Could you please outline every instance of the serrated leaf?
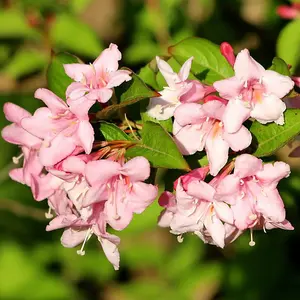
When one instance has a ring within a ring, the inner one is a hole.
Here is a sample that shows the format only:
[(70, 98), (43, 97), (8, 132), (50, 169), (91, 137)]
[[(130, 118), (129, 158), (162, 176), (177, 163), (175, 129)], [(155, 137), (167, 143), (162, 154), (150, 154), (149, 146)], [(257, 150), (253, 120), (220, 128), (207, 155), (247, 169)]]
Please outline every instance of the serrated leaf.
[(299, 52), (300, 50), (300, 19), (295, 19), (283, 28), (279, 35), (277, 42), (277, 55), (283, 59), (287, 63), (291, 65), (292, 65), (291, 71), (293, 74), (293, 72), (296, 68), (300, 60)]
[(149, 160), (153, 167), (159, 167), (164, 168), (177, 169), (190, 170), (189, 166), (178, 149), (173, 139), (168, 133), (162, 126), (158, 124), (153, 122), (148, 121), (144, 123), (142, 133), (142, 141), (134, 146), (128, 149), (125, 156), (130, 157), (143, 156)]
[(207, 84), (211, 84), (218, 80), (230, 77), (234, 75), (233, 69), (223, 56), (220, 54), (219, 46), (205, 39), (201, 38), (192, 38), (188, 38), (169, 48), (170, 54), (181, 64), (182, 64), (193, 55), (194, 59), (192, 65), (191, 72), (200, 80)]
[(100, 125), (100, 130), (104, 137), (106, 141), (125, 140), (132, 140), (127, 134), (114, 124), (112, 123), (105, 122), (101, 122)]
[(115, 89), (116, 96), (120, 103), (108, 106), (104, 109), (100, 111), (96, 114), (97, 119), (103, 120), (108, 119), (119, 110), (124, 107), (131, 105), (140, 101), (147, 98), (156, 97), (160, 95), (157, 92), (151, 89), (134, 73), (131, 73), (132, 79), (129, 81), (124, 83), (120, 86)]
[(253, 144), (255, 148), (254, 152), (252, 154), (258, 157), (269, 156), (277, 150), (282, 147), (295, 137), (300, 134), (300, 109), (287, 109), (284, 115), (285, 119), (285, 125), (278, 125), (274, 123), (271, 123), (264, 125), (256, 121), (251, 124), (250, 131), (253, 136)]
[(272, 60), (272, 64), (270, 68), (269, 69), (277, 72), (281, 74), (286, 76), (290, 76), (291, 75), (288, 67), (286, 63), (283, 59), (276, 57)]
[(89, 26), (83, 23), (78, 19), (70, 15), (65, 14), (61, 14), (56, 17), (55, 22), (51, 28), (50, 33), (50, 37), (53, 43), (60, 48), (65, 50), (74, 52), (77, 54), (85, 56), (94, 58), (99, 55), (103, 48), (97, 35)]
[(63, 65), (63, 64), (78, 63), (79, 59), (76, 57), (70, 54), (66, 53), (58, 53), (52, 57), (52, 59), (47, 71), (47, 76), (48, 88), (62, 99), (65, 99), (65, 94), (67, 87), (74, 81), (69, 77), (67, 76), (64, 70)]

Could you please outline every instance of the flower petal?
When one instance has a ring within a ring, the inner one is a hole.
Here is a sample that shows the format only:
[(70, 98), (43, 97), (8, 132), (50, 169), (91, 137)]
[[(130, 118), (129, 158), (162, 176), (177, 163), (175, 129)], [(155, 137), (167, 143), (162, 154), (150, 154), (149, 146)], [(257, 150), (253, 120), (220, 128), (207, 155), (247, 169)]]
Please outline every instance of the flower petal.
[(267, 93), (273, 94), (275, 95), (279, 98), (283, 98), (286, 94), (288, 94), (290, 90), (294, 88), (294, 83), (292, 79), (288, 76), (285, 76), (271, 70), (266, 70), (263, 75), (262, 82), (266, 90), (264, 91)]
[(66, 74), (75, 81), (78, 82), (79, 82), (86, 78), (91, 76), (93, 72), (93, 68), (89, 65), (85, 64), (73, 63), (71, 64), (64, 64), (63, 66)]
[(193, 59), (194, 59), (194, 57), (190, 57), (189, 59), (185, 61), (185, 62), (180, 69), (180, 70), (178, 74), (179, 77), (181, 81), (186, 81), (188, 78), (190, 71)]
[(77, 132), (78, 137), (82, 147), (84, 148), (86, 154), (90, 154), (91, 151), (93, 146), (94, 138), (94, 130), (92, 126), (89, 122), (90, 121), (80, 121), (79, 124)]
[(129, 177), (131, 182), (143, 181), (149, 178), (150, 174), (150, 165), (147, 159), (143, 157), (135, 157), (127, 162), (121, 169), (121, 173), (124, 175)]
[(252, 140), (252, 136), (250, 132), (245, 126), (241, 126), (241, 127), (237, 132), (233, 133), (229, 133), (225, 131), (223, 132), (223, 136), (224, 140), (228, 143), (230, 148), (235, 152), (240, 151), (247, 148), (249, 146), (250, 146)]
[(21, 120), (26, 117), (30, 117), (31, 115), (30, 113), (21, 107), (13, 103), (8, 102), (6, 103), (5, 103), (3, 107), (3, 111), (7, 120), (14, 123), (20, 123)]
[(257, 62), (251, 57), (248, 49), (244, 49), (237, 54), (236, 60), (234, 65), (235, 75), (238, 79), (242, 81), (246, 81), (250, 79), (260, 79), (263, 74), (264, 74), (265, 70), (262, 65), (261, 65)]
[(48, 89), (42, 88), (38, 88), (40, 89), (37, 89), (34, 95), (34, 97), (41, 100), (46, 104), (53, 114), (57, 114), (63, 112), (68, 109), (68, 108), (65, 102)]
[(285, 104), (281, 99), (274, 95), (267, 95), (269, 96), (264, 96), (261, 102), (257, 102), (254, 107), (254, 108), (251, 112), (251, 117), (255, 118), (258, 121), (263, 124), (265, 124), (269, 122), (275, 122), (280, 125), (284, 125), (284, 121), (283, 114), (286, 109), (286, 105)]
[(95, 161), (91, 161), (86, 164), (85, 173), (86, 178), (90, 185), (96, 185), (100, 183), (106, 184), (108, 180), (117, 175), (120, 174), (120, 164), (116, 162), (104, 159), (100, 159), (102, 160)]
[(251, 109), (245, 106), (243, 102), (237, 99), (228, 102), (223, 115), (222, 118), (222, 122), (223, 120), (225, 130), (230, 133), (234, 133), (240, 129), (244, 121), (245, 121), (250, 117)]
[(221, 169), (222, 168), (223, 168), (226, 163), (228, 159), (228, 154), (229, 146), (227, 142), (223, 139), (221, 133), (219, 132), (215, 134), (213, 128), (211, 132), (209, 135), (206, 140), (205, 148), (207, 153), (208, 160), (210, 165), (210, 174), (214, 176), (216, 176)]
[(263, 169), (263, 167), (262, 160), (255, 157), (249, 154), (242, 154), (236, 158), (235, 164), (234, 175), (238, 176), (239, 178), (243, 178), (251, 176), (256, 175), (256, 173)]

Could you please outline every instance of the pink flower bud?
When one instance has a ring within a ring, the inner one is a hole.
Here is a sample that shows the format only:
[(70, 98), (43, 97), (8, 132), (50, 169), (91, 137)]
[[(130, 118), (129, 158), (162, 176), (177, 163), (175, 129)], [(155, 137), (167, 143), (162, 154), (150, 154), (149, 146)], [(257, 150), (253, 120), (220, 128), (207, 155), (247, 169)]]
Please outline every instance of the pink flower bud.
[(235, 61), (235, 57), (234, 52), (232, 47), (229, 43), (225, 42), (224, 42), (220, 45), (220, 49), (221, 53), (226, 59), (230, 64), (232, 66), (234, 65)]
[(281, 18), (288, 19), (294, 19), (298, 16), (299, 12), (296, 5), (290, 6), (284, 5), (280, 5), (277, 9), (277, 13)]

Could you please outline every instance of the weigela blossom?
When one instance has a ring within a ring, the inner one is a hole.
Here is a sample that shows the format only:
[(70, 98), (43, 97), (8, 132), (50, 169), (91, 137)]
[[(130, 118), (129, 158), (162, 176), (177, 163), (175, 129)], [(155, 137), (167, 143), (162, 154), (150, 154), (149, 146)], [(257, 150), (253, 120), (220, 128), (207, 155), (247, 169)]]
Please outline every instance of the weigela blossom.
[(143, 157), (137, 157), (132, 159), (123, 165), (117, 162), (106, 160), (93, 161), (88, 163), (85, 172), (87, 181), (91, 186), (85, 197), (83, 205), (88, 206), (94, 203), (106, 201), (104, 211), (107, 217), (107, 221), (110, 226), (117, 230), (121, 230), (128, 226), (133, 216), (133, 213), (141, 213), (153, 202), (157, 195), (157, 187), (151, 184), (147, 184), (143, 182), (150, 176), (150, 163)]
[(50, 91), (46, 89), (38, 89), (35, 94), (35, 97), (42, 100), (48, 107), (44, 107), (37, 109), (33, 116), (23, 118), (21, 121), (22, 128), (32, 135), (42, 140), (41, 146), (39, 150), (39, 156), (41, 163), (45, 166), (52, 166), (65, 158), (73, 152), (78, 147), (82, 147), (87, 154), (91, 152), (94, 139), (94, 131), (92, 125), (90, 124), (88, 114), (74, 114), (70, 109), (66, 103)]
[(284, 204), (277, 189), (277, 184), (281, 179), (289, 176), (290, 172), (290, 167), (285, 163), (279, 162), (263, 164), (261, 160), (248, 154), (244, 154), (236, 158), (234, 173), (225, 177), (220, 183), (217, 188), (216, 198), (225, 201), (231, 205), (235, 220), (234, 225), (241, 230), (248, 228), (252, 228), (260, 222), (267, 229), (271, 226), (282, 228), (289, 230), (294, 229), (285, 219), (285, 213)]
[[(282, 162), (264, 164), (261, 160), (249, 154), (242, 154), (227, 164), (229, 150), (236, 152), (245, 149), (250, 145), (252, 138), (247, 128), (241, 124), (251, 116), (263, 124), (270, 122), (284, 123), (283, 111), (287, 108), (281, 99), (293, 88), (293, 82), (290, 78), (264, 68), (250, 57), (249, 51), (245, 49), (235, 57), (232, 47), (227, 43), (222, 43), (220, 52), (234, 68), (236, 76), (213, 83), (214, 87), (205, 85), (198, 81), (188, 79), (193, 58), (187, 59), (177, 75), (168, 63), (157, 57), (157, 65), (168, 85), (160, 92), (161, 96), (150, 99), (147, 113), (158, 120), (165, 120), (174, 116), (173, 133), (174, 139), (182, 154), (189, 155), (205, 150), (210, 166), (196, 169), (178, 178), (174, 183), (174, 193), (165, 190), (159, 198), (159, 203), (164, 209), (159, 218), (158, 226), (167, 227), (182, 241), (182, 234), (193, 233), (205, 242), (222, 248), (236, 239), (246, 230), (250, 229), (251, 239), (249, 245), (254, 246), (253, 229), (266, 230), (276, 228), (292, 230), (293, 226), (287, 221), (284, 205), (277, 188), (278, 182), (289, 175), (290, 167)], [(50, 221), (45, 230), (65, 229), (60, 240), (63, 246), (71, 248), (81, 245), (78, 255), (85, 255), (84, 247), (92, 235), (96, 235), (108, 260), (117, 271), (121, 257), (118, 250), (120, 238), (108, 232), (110, 227), (118, 231), (124, 230), (131, 222), (135, 214), (141, 214), (157, 197), (158, 187), (150, 183), (150, 164), (146, 158), (140, 156), (125, 161), (125, 151), (140, 141), (102, 141), (95, 132), (91, 123), (89, 111), (96, 101), (106, 103), (113, 96), (113, 88), (131, 79), (129, 70), (118, 70), (121, 54), (116, 45), (110, 44), (92, 64), (64, 64), (65, 73), (75, 81), (66, 89), (67, 104), (48, 89), (38, 89), (34, 95), (48, 106), (37, 109), (33, 115), (11, 102), (4, 105), (5, 118), (12, 123), (2, 130), (2, 137), (8, 142), (19, 146), (22, 153), (12, 159), (16, 165), (23, 158), (23, 166), (10, 170), (9, 175), (14, 180), (30, 187), (35, 201), (47, 200), (50, 209), (45, 215)], [(208, 173), (214, 177), (207, 183), (205, 179)], [(125, 119), (133, 135), (133, 130), (125, 115)]]
[(207, 173), (207, 169), (203, 168), (180, 177), (175, 183), (175, 195), (167, 191), (160, 196), (159, 203), (164, 209), (160, 216), (158, 224), (162, 227), (170, 227), (172, 233), (178, 235), (182, 239), (181, 235), (188, 232), (198, 235), (204, 242), (223, 247), (234, 240), (246, 229), (251, 229), (251, 240), (249, 245), (255, 245), (252, 229), (268, 229), (279, 228), (287, 230), (293, 230), (293, 226), (286, 220), (284, 205), (277, 189), (278, 182), (289, 175), (290, 169), (288, 165), (282, 162), (263, 164), (261, 160), (248, 154), (243, 154), (236, 159), (234, 173), (229, 176), (230, 168), (225, 168), (223, 173), (212, 179), (209, 183), (205, 183), (204, 179)]
[(213, 85), (222, 98), (229, 100), (224, 113), (223, 118), (225, 129), (228, 133), (233, 133), (238, 131), (244, 121), (251, 117), (263, 124), (270, 122), (274, 122), (280, 125), (284, 124), (284, 118), (283, 113), (286, 109), (286, 105), (281, 99), (293, 88), (294, 84), (290, 77), (282, 75), (272, 70), (266, 70), (257, 62), (251, 57), (248, 50), (244, 48), (237, 56), (234, 65), (235, 76), (224, 80), (216, 81)]
[(196, 102), (204, 98), (208, 94), (209, 94), (215, 90), (212, 87), (206, 86), (195, 80), (188, 80), (189, 75), (193, 57), (187, 60), (182, 66), (178, 74), (174, 72), (171, 66), (166, 62), (158, 57), (156, 57), (157, 65), (161, 73), (165, 79), (169, 87), (164, 87), (164, 89), (159, 92), (162, 96), (151, 98), (147, 109), (147, 113), (152, 117), (158, 120), (166, 120), (173, 116), (176, 108), (182, 103)]
[(72, 64), (65, 64), (64, 67), (66, 74), (75, 81), (68, 88), (66, 92), (67, 100), (73, 111), (79, 109), (84, 101), (92, 104), (98, 101), (105, 104), (112, 96), (113, 92), (113, 88), (118, 86), (124, 82), (131, 80), (130, 71), (126, 70), (118, 70), (119, 66), (118, 62), (122, 57), (121, 53), (118, 49), (118, 46), (114, 44), (110, 44), (109, 48), (105, 49), (95, 61), (91, 65), (78, 63)]
[(204, 175), (201, 179), (200, 176), (195, 176), (193, 181), (193, 175), (187, 174), (189, 178), (185, 188), (180, 181), (186, 181), (183, 175), (178, 181), (175, 195), (169, 192), (165, 192), (160, 196), (159, 203), (165, 209), (160, 216), (158, 224), (162, 227), (170, 227), (172, 233), (180, 236), (185, 233), (192, 232), (199, 236), (204, 242), (216, 245), (223, 248), (225, 244), (234, 240), (242, 232), (233, 226), (233, 214), (228, 204), (222, 201), (217, 200), (213, 197), (216, 193), (213, 180), (210, 184), (204, 182), (205, 171), (200, 171)]
[(174, 115), (175, 119), (173, 127), (173, 132), (175, 140), (179, 148), (184, 155), (188, 155), (193, 154), (198, 151), (205, 149), (207, 154), (210, 165), (210, 173), (215, 176), (226, 163), (228, 159), (228, 151), (230, 147), (234, 151), (239, 151), (245, 149), (250, 145), (252, 138), (250, 133), (245, 126), (241, 126), (239, 130), (234, 133), (230, 133), (226, 131), (222, 121), (226, 105), (220, 101), (216, 100), (212, 100), (202, 104), (190, 103), (184, 104), (177, 108)]

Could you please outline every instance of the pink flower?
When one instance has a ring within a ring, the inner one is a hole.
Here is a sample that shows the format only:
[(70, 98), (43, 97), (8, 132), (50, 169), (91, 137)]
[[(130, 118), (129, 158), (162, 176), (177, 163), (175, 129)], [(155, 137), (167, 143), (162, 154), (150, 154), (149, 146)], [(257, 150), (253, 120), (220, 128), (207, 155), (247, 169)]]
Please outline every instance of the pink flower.
[(17, 168), (13, 169), (9, 172), (9, 176), (15, 181), (25, 184), (31, 187), (32, 185), (32, 176), (38, 176), (42, 173), (43, 166), (40, 162), (38, 155), (38, 150), (42, 142), (41, 139), (29, 133), (21, 127), (21, 123), (24, 118), (31, 117), (31, 114), (22, 108), (12, 103), (5, 103), (3, 108), (6, 119), (14, 123), (5, 127), (1, 132), (3, 139), (10, 143), (15, 144), (21, 146), (22, 151), (21, 155), (17, 157), (13, 157), (13, 163), (18, 164), (20, 159), (24, 158), (22, 168)]
[(227, 133), (222, 122), (224, 111), (226, 110), (226, 106), (220, 101), (213, 100), (205, 103), (203, 105), (194, 103), (183, 104), (175, 110), (175, 119), (173, 129), (174, 138), (179, 148), (184, 155), (188, 155), (193, 154), (198, 151), (206, 150), (210, 166), (210, 173), (215, 176), (226, 163), (228, 159), (228, 151), (230, 147), (234, 151), (239, 151), (245, 149), (250, 145), (252, 137), (250, 133), (246, 127), (241, 126), (239, 130), (234, 133)]
[(232, 66), (234, 66), (236, 57), (235, 59), (234, 51), (232, 47), (229, 43), (225, 42), (223, 42), (220, 46), (220, 51), (221, 53), (226, 59), (230, 64)]
[(66, 192), (60, 190), (49, 199), (49, 204), (55, 211), (57, 215), (49, 224), (45, 230), (49, 231), (61, 228), (66, 228), (61, 238), (61, 242), (64, 247), (72, 248), (82, 243), (81, 249), (76, 252), (80, 255), (84, 255), (85, 253), (84, 248), (86, 243), (94, 233), (97, 236), (100, 243), (107, 258), (113, 265), (115, 270), (119, 270), (119, 262), (120, 258), (117, 246), (120, 242), (120, 240), (117, 236), (107, 233), (106, 228), (106, 217), (103, 211), (104, 207), (103, 204), (97, 204), (93, 205), (92, 213), (87, 220), (83, 219), (81, 214), (81, 210), (75, 207), (72, 202), (68, 198)]
[(230, 204), (234, 215), (234, 224), (238, 229), (242, 230), (255, 227), (259, 223), (263, 222), (263, 228), (277, 227), (282, 228), (287, 222), (285, 219), (285, 211), (283, 202), (278, 192), (277, 187), (278, 182), (283, 178), (288, 177), (290, 173), (290, 166), (282, 162), (263, 164), (261, 160), (248, 154), (244, 154), (236, 158), (234, 173), (223, 178), (216, 188), (217, 192), (215, 198), (226, 202)]
[[(159, 204), (165, 208), (159, 219), (159, 226), (171, 228), (171, 232), (178, 235), (181, 235), (187, 232), (193, 232), (199, 236), (204, 242), (214, 244), (220, 247), (224, 247), (226, 239), (229, 243), (228, 237), (233, 235), (235, 228), (232, 231), (233, 215), (230, 208), (226, 203), (214, 199), (215, 189), (212, 185), (206, 183), (202, 180), (194, 177), (195, 180), (191, 181), (187, 184), (187, 190), (182, 187), (181, 178), (178, 179), (176, 189), (176, 196), (169, 192), (164, 192), (159, 199)], [(230, 226), (225, 227), (226, 222)]]
[(104, 211), (107, 217), (108, 224), (117, 230), (121, 230), (128, 226), (133, 216), (133, 213), (141, 213), (153, 202), (157, 195), (157, 187), (143, 182), (150, 176), (150, 166), (148, 161), (143, 157), (137, 157), (132, 159), (122, 166), (120, 163), (107, 160), (100, 160), (87, 163), (85, 174), (87, 181), (91, 186), (86, 195), (84, 201), (83, 206), (88, 206), (94, 203), (105, 202), (105, 207)]
[(277, 10), (277, 14), (282, 18), (287, 19), (294, 19), (300, 16), (300, 4), (298, 3), (294, 3), (290, 6), (286, 5), (282, 5), (278, 6)]
[(92, 104), (98, 101), (105, 104), (112, 96), (113, 92), (113, 88), (118, 86), (124, 82), (131, 80), (130, 74), (131, 72), (127, 70), (118, 70), (118, 61), (121, 60), (121, 53), (118, 49), (118, 46), (114, 44), (110, 44), (109, 48), (105, 49), (97, 59), (91, 64), (65, 64), (64, 67), (66, 74), (76, 82), (70, 85), (66, 91), (67, 101), (72, 110), (80, 110), (84, 102), (89, 102)]
[(275, 122), (280, 125), (284, 124), (283, 112), (285, 111), (286, 107), (284, 103), (280, 98), (284, 97), (293, 87), (294, 83), (288, 76), (284, 76), (274, 71), (265, 69), (251, 57), (248, 50), (244, 49), (237, 55), (234, 66), (235, 76), (230, 78), (215, 82), (214, 86), (221, 96), (229, 101), (224, 113), (223, 120), (226, 131), (230, 133), (237, 132), (241, 127), (242, 123), (250, 117), (254, 118), (258, 121), (263, 124), (270, 122)]
[(67, 157), (79, 147), (83, 148), (88, 155), (91, 151), (94, 139), (94, 131), (91, 125), (87, 114), (81, 114), (77, 115), (72, 113), (68, 105), (50, 91), (46, 89), (38, 89), (35, 94), (35, 97), (42, 100), (48, 107), (44, 107), (37, 109), (33, 116), (29, 116), (22, 119), (21, 126), (30, 134), (43, 141), (39, 150), (39, 156), (41, 163), (45, 166), (52, 166)]
[(196, 102), (204, 98), (208, 94), (213, 92), (215, 90), (211, 87), (202, 85), (199, 81), (193, 80), (188, 80), (188, 78), (193, 58), (188, 59), (182, 66), (178, 74), (174, 72), (170, 65), (166, 62), (162, 60), (158, 57), (156, 57), (157, 65), (159, 69), (168, 84), (169, 85), (159, 92), (162, 95), (159, 97), (151, 98), (147, 110), (148, 114), (152, 117), (158, 120), (164, 120), (168, 119), (174, 115), (174, 111), (181, 103)]

